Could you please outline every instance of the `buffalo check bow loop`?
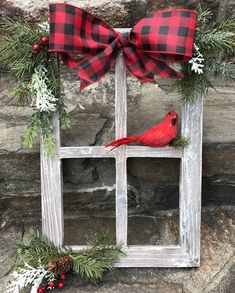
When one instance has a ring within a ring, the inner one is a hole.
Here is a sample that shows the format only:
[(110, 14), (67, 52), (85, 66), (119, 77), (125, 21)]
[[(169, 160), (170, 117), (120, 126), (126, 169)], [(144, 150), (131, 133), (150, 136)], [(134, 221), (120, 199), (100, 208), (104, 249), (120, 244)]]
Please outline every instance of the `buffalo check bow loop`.
[[(93, 83), (101, 79), (111, 68), (114, 64), (117, 56), (121, 50), (124, 63), (128, 71), (137, 78), (140, 82), (150, 82), (154, 80), (154, 74), (164, 78), (174, 77), (177, 78), (182, 78), (183, 74), (174, 70), (166, 63), (175, 62), (188, 62), (192, 57), (194, 35), (196, 27), (196, 12), (188, 10), (159, 11), (139, 21), (130, 32), (121, 33), (116, 31), (103, 20), (77, 7), (64, 3), (50, 4), (50, 33), (49, 52), (59, 52), (62, 59), (65, 64), (72, 68), (78, 68), (78, 75), (81, 81), (80, 86), (81, 90)], [(76, 53), (79, 57), (73, 57)]]

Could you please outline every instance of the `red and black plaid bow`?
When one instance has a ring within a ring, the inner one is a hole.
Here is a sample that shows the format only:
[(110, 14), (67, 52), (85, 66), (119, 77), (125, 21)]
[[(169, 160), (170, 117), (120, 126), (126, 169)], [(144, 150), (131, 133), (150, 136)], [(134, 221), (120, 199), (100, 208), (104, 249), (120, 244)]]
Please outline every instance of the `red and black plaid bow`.
[[(184, 77), (182, 73), (177, 72), (166, 64), (168, 62), (187, 62), (192, 58), (193, 42), (196, 25), (196, 12), (189, 10), (160, 11), (139, 21), (129, 33), (118, 33), (109, 25), (103, 20), (77, 7), (64, 3), (50, 4), (50, 37), (49, 52), (59, 52), (64, 63), (72, 68), (78, 68), (78, 75), (81, 80), (80, 88), (81, 90), (102, 78), (110, 69), (113, 65), (118, 54), (121, 48), (124, 62), (128, 71), (142, 82), (154, 81), (154, 74), (158, 75), (163, 78), (167, 78), (171, 77), (180, 78)], [(83, 55), (77, 58), (71, 56), (68, 53)]]

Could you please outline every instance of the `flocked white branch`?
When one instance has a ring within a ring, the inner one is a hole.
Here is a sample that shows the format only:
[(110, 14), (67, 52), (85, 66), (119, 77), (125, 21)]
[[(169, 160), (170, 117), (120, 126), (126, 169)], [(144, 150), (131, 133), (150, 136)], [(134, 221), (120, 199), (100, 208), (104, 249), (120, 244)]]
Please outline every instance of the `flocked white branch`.
[(202, 74), (203, 73), (204, 61), (203, 55), (200, 53), (199, 48), (195, 43), (194, 46), (194, 50), (192, 59), (188, 62), (191, 64), (191, 70), (198, 74)]
[(47, 69), (43, 65), (39, 65), (36, 69), (35, 67), (35, 72), (32, 76), (31, 91), (33, 103), (34, 103), (36, 108), (41, 112), (45, 111), (46, 112), (51, 112), (56, 111), (56, 102), (57, 100), (50, 89), (48, 87), (48, 78), (46, 74), (47, 73)]
[(45, 21), (46, 22), (39, 23), (38, 26), (43, 33), (49, 34), (50, 27), (49, 22)]
[(25, 267), (23, 268), (19, 268), (18, 271), (14, 271), (11, 276), (12, 276), (12, 281), (7, 287), (5, 293), (20, 293), (20, 290), (24, 288), (24, 287), (31, 286), (31, 290), (30, 293), (37, 293), (37, 291), (39, 287), (43, 280), (43, 279), (47, 279), (48, 282), (54, 280), (55, 278), (54, 274), (46, 270), (41, 266), (37, 268), (35, 268), (25, 263)]

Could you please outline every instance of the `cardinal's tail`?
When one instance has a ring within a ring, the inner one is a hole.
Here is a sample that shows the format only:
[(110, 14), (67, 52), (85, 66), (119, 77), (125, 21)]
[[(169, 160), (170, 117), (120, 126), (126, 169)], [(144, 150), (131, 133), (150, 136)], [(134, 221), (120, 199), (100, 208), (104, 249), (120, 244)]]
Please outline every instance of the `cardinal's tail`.
[(138, 139), (138, 137), (134, 136), (129, 136), (131, 137), (127, 137), (115, 140), (106, 145), (105, 148), (110, 147), (111, 147), (113, 148), (109, 151), (111, 151), (116, 148), (122, 145), (131, 143), (132, 142), (136, 142)]

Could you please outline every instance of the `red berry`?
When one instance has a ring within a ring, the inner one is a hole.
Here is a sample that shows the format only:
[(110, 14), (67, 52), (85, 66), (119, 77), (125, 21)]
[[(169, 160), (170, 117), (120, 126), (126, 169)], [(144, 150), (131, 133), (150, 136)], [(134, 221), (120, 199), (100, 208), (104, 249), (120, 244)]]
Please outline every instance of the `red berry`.
[(63, 289), (65, 285), (63, 282), (59, 282), (57, 285), (59, 289)]
[(48, 286), (49, 285), (51, 287), (55, 287), (55, 283), (56, 282), (53, 281), (49, 282)]
[(49, 38), (48, 37), (44, 37), (41, 39), (41, 43), (44, 45), (45, 45), (49, 42)]
[(40, 288), (39, 287), (37, 291), (39, 292), (37, 293), (44, 293), (44, 289), (41, 287)]
[(40, 46), (38, 44), (34, 44), (33, 46), (33, 50), (36, 52), (39, 52), (40, 50)]
[(61, 280), (65, 280), (66, 279), (66, 275), (65, 274), (61, 274), (60, 277)]

